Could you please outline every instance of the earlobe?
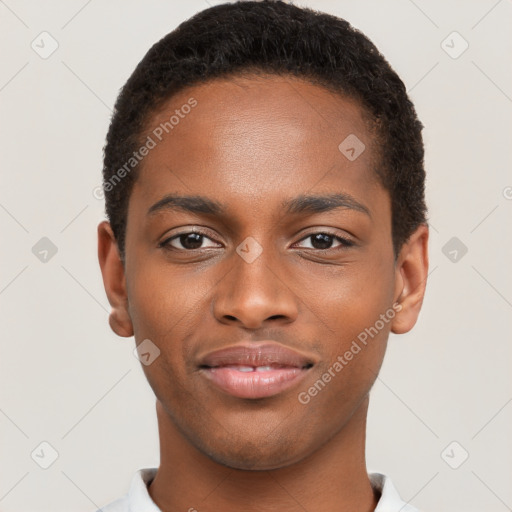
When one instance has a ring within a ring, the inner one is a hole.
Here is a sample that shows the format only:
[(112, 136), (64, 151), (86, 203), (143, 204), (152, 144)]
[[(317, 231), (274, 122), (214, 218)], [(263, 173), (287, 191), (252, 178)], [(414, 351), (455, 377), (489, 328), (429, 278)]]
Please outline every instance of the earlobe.
[(428, 240), (429, 232), (427, 224), (421, 224), (402, 247), (396, 265), (395, 294), (395, 302), (399, 304), (401, 308), (394, 318), (390, 328), (393, 333), (402, 334), (410, 331), (417, 321), (424, 297), (428, 272)]
[(124, 266), (119, 254), (117, 243), (110, 224), (106, 221), (102, 221), (98, 226), (98, 257), (103, 279), (104, 287), (110, 304), (112, 308), (109, 318), (109, 324), (112, 330), (118, 335), (124, 337), (128, 337), (133, 336), (133, 327), (130, 315), (128, 309), (128, 300), (126, 288), (126, 279)]

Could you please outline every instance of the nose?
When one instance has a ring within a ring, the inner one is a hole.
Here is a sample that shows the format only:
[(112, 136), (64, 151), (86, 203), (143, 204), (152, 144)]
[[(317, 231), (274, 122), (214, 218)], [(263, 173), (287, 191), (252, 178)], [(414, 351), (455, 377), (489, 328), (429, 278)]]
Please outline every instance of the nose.
[(253, 261), (249, 262), (235, 252), (232, 257), (232, 268), (218, 284), (213, 300), (213, 313), (218, 322), (237, 324), (241, 327), (248, 329), (256, 329), (264, 327), (269, 323), (273, 325), (290, 323), (296, 320), (298, 312), (299, 297), (292, 291), (293, 283), (289, 283), (290, 278), (288, 273), (284, 273), (277, 255), (272, 257), (269, 250), (265, 250)]

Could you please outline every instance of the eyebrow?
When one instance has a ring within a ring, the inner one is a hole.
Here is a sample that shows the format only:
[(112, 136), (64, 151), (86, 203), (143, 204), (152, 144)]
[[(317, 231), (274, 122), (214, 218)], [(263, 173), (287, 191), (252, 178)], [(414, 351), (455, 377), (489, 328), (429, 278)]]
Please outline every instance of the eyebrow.
[(152, 215), (158, 212), (166, 210), (177, 210), (195, 213), (218, 215), (225, 211), (225, 207), (223, 204), (203, 196), (186, 196), (174, 194), (168, 194), (150, 207), (148, 211), (148, 215)]
[(336, 209), (351, 209), (366, 214), (371, 218), (371, 214), (369, 209), (354, 198), (348, 194), (342, 193), (327, 195), (301, 195), (290, 200), (285, 200), (282, 204), (287, 214), (312, 213), (320, 213), (330, 211)]
[[(348, 209), (360, 212), (372, 217), (369, 209), (354, 198), (348, 194), (341, 193), (326, 195), (301, 195), (291, 199), (284, 200), (281, 205), (287, 215), (298, 214), (312, 214), (321, 213), (338, 209)], [(148, 211), (148, 215), (156, 214), (157, 212), (171, 210), (182, 211), (199, 214), (221, 215), (227, 210), (227, 206), (219, 202), (203, 196), (168, 194), (151, 206)]]

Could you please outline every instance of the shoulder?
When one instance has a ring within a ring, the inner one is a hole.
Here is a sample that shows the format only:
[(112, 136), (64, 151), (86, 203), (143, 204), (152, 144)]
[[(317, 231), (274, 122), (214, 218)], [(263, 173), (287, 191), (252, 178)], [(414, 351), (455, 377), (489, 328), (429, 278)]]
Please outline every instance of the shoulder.
[(156, 474), (157, 468), (144, 468), (138, 470), (134, 475), (131, 482), (129, 490), (124, 496), (100, 508), (95, 512), (161, 512), (160, 510), (152, 500), (149, 494), (147, 487)]
[(104, 506), (95, 512), (130, 512), (128, 497), (128, 495), (124, 495), (124, 496), (107, 505)]
[(377, 506), (374, 512), (419, 512), (419, 510), (403, 501), (389, 476), (387, 476), (381, 473), (374, 472), (368, 474), (371, 482), (372, 488), (380, 494), (380, 498)]

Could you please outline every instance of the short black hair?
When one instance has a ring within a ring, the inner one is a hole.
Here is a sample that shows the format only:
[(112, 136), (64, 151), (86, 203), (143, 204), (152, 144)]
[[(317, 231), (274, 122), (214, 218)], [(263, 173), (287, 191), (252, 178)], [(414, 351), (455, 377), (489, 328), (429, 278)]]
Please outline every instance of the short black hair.
[(423, 127), (407, 94), (404, 84), (375, 46), (367, 37), (344, 20), (331, 15), (277, 0), (262, 0), (221, 4), (201, 11), (180, 25), (151, 47), (122, 88), (116, 101), (104, 148), (103, 185), (107, 214), (123, 261), (125, 246), (125, 235), (129, 198), (141, 164), (133, 164), (133, 171), (125, 166), (146, 138), (145, 129), (150, 118), (175, 94), (189, 86), (205, 83), (217, 77), (232, 77), (249, 72), (266, 73), (283, 76), (292, 75), (358, 101), (366, 115), (372, 119), (379, 153), (375, 172), (390, 195), (392, 214), (392, 240), (395, 255), (419, 225), (426, 222), (424, 150), (421, 132)]

